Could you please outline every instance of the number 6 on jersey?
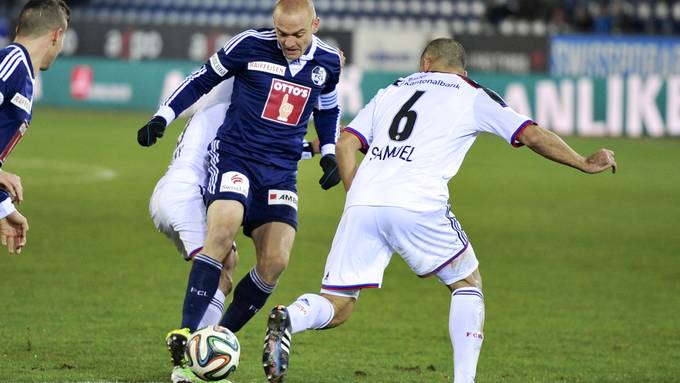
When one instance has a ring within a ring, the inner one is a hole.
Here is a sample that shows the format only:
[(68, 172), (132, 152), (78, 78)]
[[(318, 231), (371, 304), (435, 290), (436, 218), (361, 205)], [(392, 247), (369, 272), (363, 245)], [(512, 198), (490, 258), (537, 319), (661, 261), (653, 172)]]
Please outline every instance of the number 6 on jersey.
[[(392, 140), (397, 141), (404, 141), (410, 137), (417, 118), (417, 112), (413, 110), (410, 110), (418, 100), (426, 91), (416, 91), (412, 97), (406, 102), (395, 116), (389, 130), (389, 135)], [(400, 130), (399, 129), (401, 122), (405, 117), (406, 121), (403, 128), (404, 129)]]

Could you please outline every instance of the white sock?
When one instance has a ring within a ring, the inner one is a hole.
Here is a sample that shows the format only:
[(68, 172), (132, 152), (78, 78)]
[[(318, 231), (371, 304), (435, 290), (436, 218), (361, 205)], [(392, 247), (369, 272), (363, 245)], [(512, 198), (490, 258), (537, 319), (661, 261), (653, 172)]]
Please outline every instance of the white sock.
[(289, 306), (287, 307), (291, 322), (292, 330), (292, 334), (310, 329), (321, 329), (328, 325), (334, 317), (334, 308), (330, 301), (324, 297), (316, 294), (304, 294)]
[(204, 315), (201, 320), (198, 328), (218, 324), (223, 314), (225, 297), (224, 293), (218, 288), (215, 293)]
[(449, 323), (449, 329), (454, 351), (454, 383), (474, 383), (477, 364), (483, 340), (484, 308), (483, 295), (479, 289), (470, 287), (456, 289), (452, 294)]

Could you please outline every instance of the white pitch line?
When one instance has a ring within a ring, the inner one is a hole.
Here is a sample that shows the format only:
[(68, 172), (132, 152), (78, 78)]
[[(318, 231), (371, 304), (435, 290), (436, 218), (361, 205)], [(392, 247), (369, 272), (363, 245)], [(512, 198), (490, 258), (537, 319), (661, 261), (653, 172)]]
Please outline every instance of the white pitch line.
[[(118, 174), (115, 170), (105, 167), (97, 165), (91, 165), (77, 162), (54, 160), (40, 159), (36, 158), (28, 159), (19, 158), (10, 160), (6, 166), (7, 170), (23, 177), (32, 184), (60, 184), (75, 183), (79, 184), (111, 181), (116, 178)], [(19, 172), (26, 169), (36, 169), (41, 171), (42, 175), (28, 178)], [(16, 171), (9, 170), (16, 167)]]

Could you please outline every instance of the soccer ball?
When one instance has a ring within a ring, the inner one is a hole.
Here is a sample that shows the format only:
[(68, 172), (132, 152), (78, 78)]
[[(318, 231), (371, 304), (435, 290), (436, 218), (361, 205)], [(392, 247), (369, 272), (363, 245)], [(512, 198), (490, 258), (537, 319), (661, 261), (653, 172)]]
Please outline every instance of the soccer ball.
[(202, 328), (192, 333), (187, 343), (186, 349), (185, 353), (188, 367), (201, 379), (209, 381), (221, 380), (226, 378), (235, 371), (239, 363), (240, 353), (240, 346), (237, 338), (231, 331), (224, 327), (216, 325)]

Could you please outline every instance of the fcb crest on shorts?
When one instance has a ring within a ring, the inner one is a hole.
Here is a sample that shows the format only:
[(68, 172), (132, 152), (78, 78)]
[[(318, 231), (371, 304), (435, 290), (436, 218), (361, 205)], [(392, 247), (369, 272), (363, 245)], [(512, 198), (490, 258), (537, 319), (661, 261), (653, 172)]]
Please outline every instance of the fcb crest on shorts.
[(323, 67), (317, 66), (312, 70), (311, 74), (311, 78), (313, 83), (318, 86), (321, 86), (325, 84), (327, 76), (327, 72), (326, 71)]

